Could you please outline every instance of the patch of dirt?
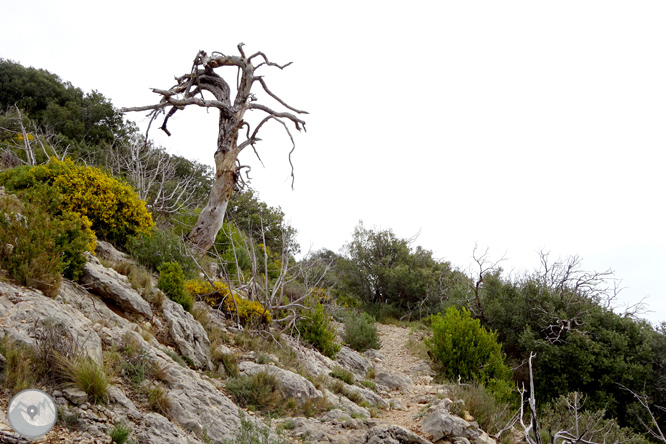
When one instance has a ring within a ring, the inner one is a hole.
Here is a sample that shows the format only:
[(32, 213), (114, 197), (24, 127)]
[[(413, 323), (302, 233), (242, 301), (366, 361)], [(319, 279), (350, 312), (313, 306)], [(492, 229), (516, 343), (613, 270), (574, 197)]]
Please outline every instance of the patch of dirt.
[[(413, 383), (409, 386), (390, 392), (390, 400), (394, 400), (394, 405), (398, 408), (400, 403), (404, 409), (394, 408), (386, 412), (382, 412), (380, 419), (384, 422), (401, 426), (421, 436), (425, 437), (420, 428), (419, 419), (429, 402), (436, 398), (438, 394), (442, 392), (442, 386), (433, 383), (433, 373), (428, 361), (415, 357), (408, 347), (410, 338), (410, 329), (393, 325), (378, 324), (377, 329), (382, 345), (379, 352), (384, 358), (380, 361), (375, 362), (376, 373), (384, 372), (400, 374), (409, 377)], [(411, 335), (414, 341), (421, 340), (415, 333)]]

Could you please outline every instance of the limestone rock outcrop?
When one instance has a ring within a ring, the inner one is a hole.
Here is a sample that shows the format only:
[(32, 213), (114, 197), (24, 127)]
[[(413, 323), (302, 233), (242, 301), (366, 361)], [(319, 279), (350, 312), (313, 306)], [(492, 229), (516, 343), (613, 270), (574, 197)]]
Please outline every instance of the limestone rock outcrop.
[(167, 327), (181, 354), (191, 360), (196, 368), (203, 368), (208, 367), (210, 356), (210, 341), (203, 326), (189, 313), (179, 304), (166, 297), (162, 298), (162, 313)]
[(487, 435), (484, 431), (480, 429), (476, 423), (470, 423), (463, 419), (451, 413), (447, 408), (452, 402), (448, 399), (434, 401), (426, 412), (421, 422), (422, 430), (426, 433), (432, 435), (433, 443), (443, 439), (463, 438), (470, 442), (476, 444), (496, 444), (494, 440)]
[(152, 319), (152, 311), (148, 302), (141, 297), (132, 287), (125, 276), (118, 273), (114, 270), (104, 267), (97, 258), (87, 253), (88, 262), (84, 266), (81, 281), (91, 292), (99, 295), (112, 301), (124, 310), (132, 315), (139, 315), (148, 319)]
[(306, 401), (324, 398), (322, 392), (316, 389), (312, 383), (302, 376), (293, 372), (278, 367), (273, 365), (267, 365), (259, 364), (249, 361), (244, 361), (239, 364), (239, 371), (244, 374), (253, 375), (261, 372), (265, 372), (273, 376), (279, 381), (286, 396), (294, 399), (301, 404), (304, 404)]
[(45, 323), (66, 329), (84, 354), (98, 363), (102, 363), (102, 345), (99, 337), (93, 329), (93, 323), (75, 308), (60, 301), (45, 296), (40, 292), (0, 281), (0, 325), (4, 334), (19, 342), (31, 345), (37, 345), (36, 337)]

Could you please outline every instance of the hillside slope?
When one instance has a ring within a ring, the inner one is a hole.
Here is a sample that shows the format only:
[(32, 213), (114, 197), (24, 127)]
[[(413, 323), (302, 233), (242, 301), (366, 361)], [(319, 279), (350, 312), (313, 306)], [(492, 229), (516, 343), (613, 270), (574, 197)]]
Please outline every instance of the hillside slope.
[[(59, 420), (56, 426), (41, 442), (111, 443), (109, 432), (121, 424), (130, 431), (129, 438), (142, 443), (207, 443), (242, 442), (239, 433), (243, 421), (258, 430), (266, 428), (265, 416), (239, 407), (238, 396), (230, 393), (227, 382), (258, 374), (274, 375), (283, 399), (282, 417), (271, 420), (270, 436), (273, 441), (354, 443), (358, 442), (425, 443), (434, 438), (457, 438), (441, 428), (445, 422), (455, 422), (459, 436), (477, 443), (494, 442), (474, 425), (448, 414), (442, 403), (446, 388), (432, 384), (431, 371), (426, 362), (413, 357), (407, 349), (409, 330), (395, 326), (378, 325), (383, 348), (360, 354), (344, 346), (334, 361), (291, 338), (278, 339), (277, 333), (268, 331), (241, 331), (210, 307), (197, 302), (196, 319), (167, 297), (154, 297), (147, 301), (132, 289), (127, 279), (90, 256), (84, 270), (83, 286), (66, 281), (55, 298), (49, 298), (36, 290), (0, 281), (0, 334), (5, 352), (14, 353), (21, 343), (42, 351), (68, 341), (76, 346), (80, 354), (104, 369), (109, 378), (108, 389), (99, 399), (59, 375), (37, 384), (54, 397), (59, 408)], [(9, 386), (13, 360), (9, 354), (0, 360), (4, 365), (0, 403), (0, 442), (23, 442), (10, 429), (5, 415), (9, 400), (18, 389)], [(106, 243), (100, 242), (98, 256), (127, 260)], [(343, 369), (353, 377), (345, 382), (330, 375), (342, 373)], [(54, 339), (53, 332), (63, 335)]]

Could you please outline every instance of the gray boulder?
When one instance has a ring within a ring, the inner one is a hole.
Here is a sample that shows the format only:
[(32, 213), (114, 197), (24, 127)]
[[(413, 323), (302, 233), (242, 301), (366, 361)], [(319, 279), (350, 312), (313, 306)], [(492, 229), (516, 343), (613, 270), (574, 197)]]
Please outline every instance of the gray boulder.
[(450, 413), (446, 407), (450, 404), (450, 400), (442, 400), (434, 403), (427, 410), (421, 422), (422, 431), (433, 436), (433, 442), (439, 441), (440, 439), (459, 440), (463, 438), (474, 444), (495, 444), (495, 440), (489, 437), (484, 431), (480, 429), (476, 423), (470, 423), (459, 417)]
[(111, 244), (105, 241), (97, 239), (95, 252), (97, 256), (111, 261), (118, 262), (131, 261), (128, 255), (124, 253), (119, 251)]
[(149, 304), (133, 289), (126, 277), (118, 273), (114, 270), (102, 266), (98, 259), (86, 252), (88, 261), (84, 266), (81, 281), (91, 292), (111, 300), (118, 305), (125, 311), (135, 315), (140, 315), (148, 319), (152, 319), (152, 311)]
[(332, 369), (336, 367), (336, 362), (318, 352), (310, 347), (304, 345), (290, 336), (283, 335), (282, 337), (287, 345), (296, 353), (299, 362), (303, 364), (305, 371), (314, 376), (328, 375)]
[(204, 443), (201, 440), (185, 432), (172, 423), (167, 418), (157, 413), (152, 412), (144, 415), (143, 419), (139, 426), (139, 430), (134, 433), (139, 438), (138, 442), (149, 444), (193, 444)]
[(107, 325), (113, 325), (114, 324), (123, 328), (132, 328), (132, 323), (126, 319), (118, 315), (106, 305), (100, 296), (89, 293), (82, 287), (70, 281), (64, 281), (61, 285), (60, 291), (55, 300), (77, 309), (87, 318), (93, 323), (103, 323)]
[(402, 427), (395, 425), (388, 425), (382, 424), (369, 429), (367, 443), (370, 444), (432, 444), (431, 442)]
[(392, 390), (403, 390), (407, 388), (412, 382), (407, 376), (402, 375), (393, 373), (385, 372), (381, 372), (376, 374), (375, 378), (375, 382), (380, 385), (384, 386)]
[(88, 397), (87, 393), (77, 388), (69, 387), (64, 389), (63, 390), (63, 394), (65, 398), (69, 400), (72, 404), (76, 405), (80, 405), (87, 401)]
[(105, 328), (100, 329), (103, 340), (109, 345), (122, 343), (123, 337), (127, 336), (146, 352), (148, 357), (161, 369), (161, 378), (165, 387), (166, 395), (171, 402), (171, 406), (168, 413), (173, 422), (186, 432), (202, 437), (205, 430), (213, 444), (222, 444), (227, 440), (232, 440), (237, 432), (240, 425), (238, 407), (214, 385), (215, 381), (175, 362), (163, 351), (150, 345), (136, 331), (117, 328)]
[(239, 365), (239, 371), (244, 374), (253, 375), (264, 371), (273, 376), (281, 383), (285, 395), (294, 399), (302, 405), (308, 400), (320, 399), (324, 397), (321, 391), (317, 390), (313, 384), (301, 375), (292, 372), (272, 365), (263, 365), (248, 361), (242, 361)]
[(365, 350), (364, 354), (366, 357), (374, 361), (375, 362), (382, 362), (386, 359), (384, 355), (382, 354), (377, 350), (373, 349), (370, 349), (366, 351)]
[(299, 438), (299, 442), (304, 442), (318, 444), (349, 444), (366, 443), (368, 435), (367, 432), (368, 427), (363, 421), (351, 419), (345, 421), (343, 417), (339, 415), (339, 418), (328, 422), (323, 422), (314, 418), (295, 418), (293, 421), (293, 429), (288, 432), (293, 437)]
[(167, 328), (168, 328), (181, 354), (191, 360), (196, 368), (202, 368), (207, 367), (210, 356), (210, 341), (203, 326), (189, 313), (179, 304), (165, 297), (162, 302), (162, 309)]
[(332, 403), (333, 405), (337, 405), (338, 409), (333, 410), (336, 411), (344, 411), (359, 417), (371, 418), (371, 414), (369, 410), (365, 408), (358, 405), (341, 394), (335, 394), (329, 390), (325, 389), (324, 394), (328, 402)]
[(45, 322), (54, 325), (59, 325), (67, 330), (84, 355), (89, 357), (99, 364), (102, 364), (102, 346), (100, 338), (94, 330), (91, 321), (73, 307), (45, 296), (40, 292), (0, 281), (0, 326), (4, 334), (19, 342), (33, 346), (37, 345), (36, 335)]
[(366, 373), (374, 366), (370, 360), (354, 350), (344, 345), (337, 354), (335, 360), (342, 366), (353, 373), (362, 378), (366, 376)]
[(353, 393), (365, 401), (370, 405), (382, 409), (389, 409), (390, 407), (389, 403), (377, 394), (371, 390), (364, 387), (349, 385), (345, 384), (345, 389), (348, 391)]

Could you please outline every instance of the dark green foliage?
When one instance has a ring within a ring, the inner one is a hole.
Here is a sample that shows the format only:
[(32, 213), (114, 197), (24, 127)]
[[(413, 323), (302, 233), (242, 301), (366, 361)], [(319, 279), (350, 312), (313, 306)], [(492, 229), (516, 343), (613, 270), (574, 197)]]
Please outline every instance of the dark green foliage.
[(358, 313), (353, 311), (345, 316), (344, 323), (343, 341), (351, 348), (359, 352), (363, 352), (369, 349), (379, 349), (381, 346), (375, 324), (375, 319), (367, 313)]
[(108, 431), (108, 433), (112, 440), (113, 444), (123, 444), (127, 442), (131, 433), (131, 429), (124, 424), (120, 422)]
[(361, 222), (355, 229), (352, 241), (345, 246), (347, 258), (337, 261), (337, 269), (340, 292), (354, 295), (371, 304), (393, 304), (399, 311), (402, 317), (415, 318), (419, 319), (437, 311), (451, 289), (467, 282), (462, 274), (451, 269), (450, 264), (436, 261), (432, 256), (432, 252), (421, 247), (411, 248), (412, 239), (400, 239), (390, 230), (380, 230), (366, 229)]
[(67, 82), (63, 82), (58, 76), (42, 69), (26, 68), (17, 63), (0, 59), (0, 109), (4, 110), (15, 105), (21, 109), (42, 128), (48, 128), (58, 134), (64, 142), (70, 144), (77, 149), (81, 143), (89, 146), (113, 143), (116, 136), (125, 134), (131, 130), (131, 126), (124, 124), (121, 115), (102, 94), (96, 91), (86, 93)]
[(313, 311), (309, 313), (304, 313), (298, 323), (298, 328), (300, 332), (301, 338), (312, 345), (323, 354), (329, 358), (334, 359), (341, 346), (335, 342), (336, 336), (335, 332), (330, 324), (330, 316), (324, 309), (324, 305), (318, 302)]
[(645, 437), (628, 428), (622, 428), (614, 418), (605, 418), (606, 410), (591, 410), (586, 407), (586, 397), (583, 393), (573, 392), (559, 397), (553, 402), (545, 406), (541, 415), (541, 426), (544, 442), (552, 442), (551, 436), (545, 436), (546, 433), (551, 434), (561, 430), (569, 431), (573, 436), (580, 437), (579, 442), (612, 442), (634, 444), (647, 444), (651, 442)]
[(342, 381), (350, 385), (354, 385), (355, 379), (353, 373), (339, 366), (335, 366), (332, 370), (329, 375)]
[(58, 292), (62, 273), (69, 279), (78, 279), (86, 260), (83, 252), (92, 250), (94, 243), (94, 236), (85, 222), (77, 213), (59, 211), (59, 195), (45, 186), (40, 186), (22, 194), (23, 202), (14, 196), (0, 197), (0, 267), (8, 271), (10, 276), (19, 283), (41, 289), (46, 295), (55, 296)]
[[(630, 426), (635, 430), (643, 430), (636, 413), (643, 410), (622, 386), (649, 394), (654, 405), (663, 405), (666, 400), (666, 380), (663, 376), (666, 362), (666, 336), (645, 322), (629, 316), (621, 316), (601, 306), (604, 299), (603, 282), (600, 278), (594, 287), (580, 286), (578, 278), (583, 275), (579, 273), (557, 282), (550, 282), (541, 274), (535, 273), (514, 281), (501, 277), (499, 272), (485, 274), (481, 294), (483, 322), (486, 327), (497, 331), (510, 360), (519, 364), (533, 351), (538, 354), (534, 362), (534, 380), (541, 402), (550, 402), (567, 393), (582, 392), (587, 396), (586, 408), (594, 410), (605, 409), (607, 416), (616, 418), (620, 426)], [(528, 374), (522, 369), (516, 377), (527, 384)], [(550, 270), (553, 275), (561, 275), (558, 264)]]
[[(228, 205), (225, 218), (229, 223), (234, 225), (243, 232), (248, 234), (253, 239), (255, 244), (265, 244), (274, 252), (281, 252), (285, 244), (290, 246), (289, 254), (296, 254), (299, 250), (297, 243), (293, 240), (296, 234), (296, 230), (285, 222), (284, 214), (280, 208), (270, 207), (258, 198), (252, 189), (248, 188), (242, 191), (233, 194)], [(216, 238), (216, 242), (225, 240)]]
[(164, 292), (169, 298), (178, 303), (181, 304), (186, 311), (191, 311), (193, 304), (193, 298), (185, 292), (185, 278), (181, 267), (178, 262), (164, 262), (159, 268), (158, 288)]
[(216, 237), (215, 247), (224, 267), (232, 276), (236, 276), (238, 270), (242, 271), (249, 271), (251, 268), (251, 244), (249, 238), (234, 224), (225, 221), (221, 229), (218, 233)]
[(197, 273), (198, 269), (195, 262), (186, 252), (185, 247), (180, 237), (166, 229), (156, 229), (148, 234), (141, 234), (132, 238), (128, 243), (126, 247), (129, 254), (140, 264), (145, 266), (154, 271), (158, 272), (161, 265), (165, 262), (177, 262), (181, 267), (185, 276), (190, 279), (197, 277)]
[(511, 391), (511, 371), (504, 363), (504, 358), (500, 345), (497, 341), (497, 334), (482, 327), (479, 321), (471, 317), (469, 310), (463, 308), (459, 310), (455, 307), (449, 307), (444, 316), (436, 315), (431, 318), (433, 333), (432, 339), (427, 340), (426, 344), (430, 349), (434, 357), (443, 367), (444, 375), (451, 380), (461, 379), (466, 382), (475, 381), (486, 386), (500, 397), (508, 398)]

